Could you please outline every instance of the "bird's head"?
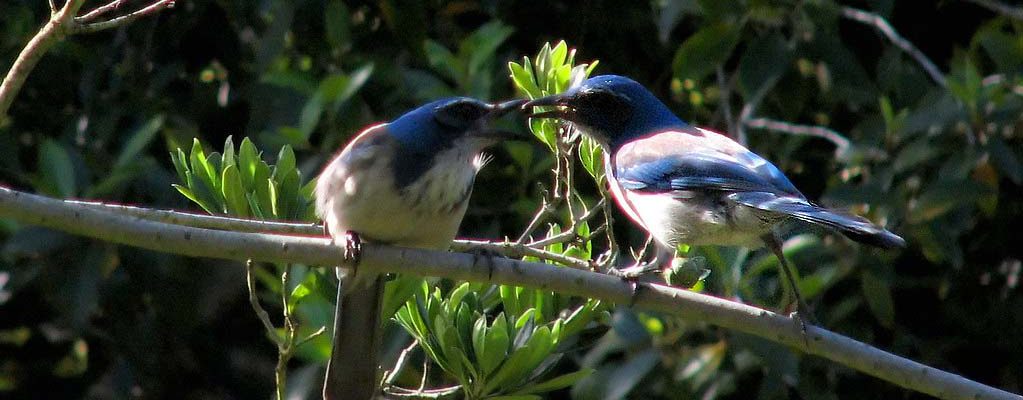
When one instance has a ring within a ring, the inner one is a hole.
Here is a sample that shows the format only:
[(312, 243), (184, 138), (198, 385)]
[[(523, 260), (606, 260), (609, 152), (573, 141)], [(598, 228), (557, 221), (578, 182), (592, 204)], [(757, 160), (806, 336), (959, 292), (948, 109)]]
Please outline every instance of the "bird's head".
[(427, 154), (436, 153), (455, 146), (468, 148), (474, 152), (505, 139), (513, 137), (514, 133), (498, 129), (491, 124), (499, 117), (519, 108), (526, 101), (517, 100), (496, 104), (487, 103), (476, 99), (464, 97), (453, 97), (428, 103), (404, 114), (388, 124), (388, 131), (406, 147), (418, 153)]
[(528, 111), (533, 107), (549, 107), (547, 111), (534, 111), (529, 115), (534, 118), (559, 118), (570, 122), (583, 132), (604, 145), (614, 148), (634, 138), (673, 128), (683, 128), (687, 125), (670, 111), (665, 105), (643, 86), (632, 79), (615, 75), (602, 75), (587, 79), (579, 85), (559, 94), (539, 98), (526, 102), (522, 107)]

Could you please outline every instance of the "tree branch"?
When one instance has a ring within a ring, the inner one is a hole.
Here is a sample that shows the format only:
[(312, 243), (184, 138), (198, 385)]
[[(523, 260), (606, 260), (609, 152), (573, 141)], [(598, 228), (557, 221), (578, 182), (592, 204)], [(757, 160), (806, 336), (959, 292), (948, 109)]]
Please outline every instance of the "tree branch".
[[(492, 282), (536, 288), (635, 306), (691, 320), (698, 320), (762, 337), (836, 362), (903, 387), (946, 399), (1023, 399), (1019, 396), (897, 356), (819, 327), (807, 326), (805, 343), (799, 324), (791, 318), (743, 304), (688, 291), (657, 285), (639, 284), (634, 291), (633, 285), (618, 278), (588, 271), (498, 258), (486, 266), (477, 265), (474, 255), (365, 244), (359, 268), (371, 272), (396, 272), (419, 276), (437, 276), (477, 282)], [(250, 259), (311, 265), (335, 265), (342, 257), (343, 249), (332, 244), (330, 239), (253, 233), (229, 232), (172, 225), (126, 216), (0, 187), (0, 217), (121, 244), (183, 255), (244, 261)]]
[(87, 24), (83, 23), (101, 15), (118, 6), (121, 0), (117, 0), (96, 9), (82, 17), (75, 17), (86, 0), (67, 0), (59, 11), (52, 0), (49, 3), (51, 11), (50, 19), (23, 48), (0, 84), (0, 126), (6, 125), (7, 112), (32, 71), (46, 52), (69, 35), (80, 33), (89, 33), (124, 25), (140, 18), (173, 6), (175, 0), (159, 0), (146, 7), (126, 15), (102, 22)]
[[(136, 20), (156, 13), (164, 9), (173, 7), (176, 0), (159, 0), (145, 7), (130, 13), (105, 21), (93, 23), (79, 23), (74, 26), (73, 33), (91, 33), (126, 25)], [(81, 18), (89, 17), (94, 18), (93, 14), (99, 11), (100, 15), (108, 10), (100, 10), (106, 7), (115, 8), (118, 6), (113, 4), (120, 1), (115, 1), (97, 9)]]
[(745, 121), (746, 126), (753, 128), (762, 129), (786, 133), (794, 135), (811, 136), (825, 139), (831, 142), (836, 146), (835, 153), (839, 158), (846, 154), (851, 145), (849, 140), (837, 132), (826, 127), (795, 124), (764, 118), (753, 118)]
[[(256, 220), (168, 210), (152, 209), (127, 205), (85, 201), (62, 200), (67, 204), (130, 216), (142, 219), (191, 227), (239, 232), (253, 232), (323, 236), (323, 226), (319, 224)], [(581, 269), (588, 269), (589, 265), (586, 261), (513, 242), (499, 242), (472, 240), (457, 240), (452, 243), (452, 250), (463, 252), (479, 249), (487, 250), (507, 257), (520, 258), (529, 256)]]
[(941, 71), (927, 56), (908, 40), (901, 36), (890, 24), (887, 20), (876, 14), (844, 5), (841, 9), (843, 17), (872, 26), (886, 37), (895, 45), (904, 51), (917, 61), (929, 76), (939, 85), (947, 88), (947, 82), (945, 76)]

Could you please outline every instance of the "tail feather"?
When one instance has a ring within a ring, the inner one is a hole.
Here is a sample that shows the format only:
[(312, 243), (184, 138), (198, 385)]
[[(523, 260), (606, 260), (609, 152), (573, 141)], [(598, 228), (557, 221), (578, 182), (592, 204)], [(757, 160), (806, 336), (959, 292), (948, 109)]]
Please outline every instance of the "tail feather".
[(369, 285), (356, 283), (356, 279), (346, 279), (338, 293), (338, 302), (335, 312), (334, 332), (331, 355), (328, 363), (323, 393), (324, 400), (354, 399), (361, 400), (374, 398), (377, 390), (377, 351), (380, 346), (379, 319), (384, 287), (382, 276), (376, 276), (370, 280)]
[(828, 227), (836, 230), (852, 240), (866, 244), (884, 248), (905, 247), (906, 243), (903, 238), (873, 223), (865, 218), (840, 211), (828, 209), (811, 204), (804, 199), (764, 192), (742, 192), (733, 194), (728, 197), (737, 203), (763, 210), (783, 214), (804, 221)]

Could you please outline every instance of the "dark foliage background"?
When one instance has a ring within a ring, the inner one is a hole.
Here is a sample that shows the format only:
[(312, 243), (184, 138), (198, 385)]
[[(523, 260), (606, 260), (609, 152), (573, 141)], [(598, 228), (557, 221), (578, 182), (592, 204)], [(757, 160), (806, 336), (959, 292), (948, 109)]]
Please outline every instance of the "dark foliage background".
[[(628, 75), (647, 85), (687, 120), (734, 134), (741, 109), (764, 91), (753, 116), (831, 128), (853, 141), (850, 150), (837, 154), (829, 141), (746, 127), (750, 147), (778, 164), (809, 197), (884, 221), (911, 244), (905, 251), (882, 252), (859, 247), (821, 231), (792, 240), (810, 242), (793, 256), (804, 275), (803, 287), (824, 326), (881, 348), (1015, 392), (1023, 391), (1023, 297), (1019, 288), (1023, 113), (1023, 23), (962, 1), (652, 1), (372, 1), (300, 0), (221, 1), (187, 0), (168, 12), (115, 31), (71, 38), (42, 59), (10, 112), (12, 122), (0, 128), (0, 183), (53, 196), (96, 199), (166, 208), (194, 208), (169, 185), (177, 180), (166, 151), (189, 147), (194, 136), (217, 150), (227, 137), (252, 137), (270, 159), (284, 143), (294, 147), (305, 179), (361, 127), (393, 117), (423, 101), (454, 93), (496, 100), (515, 96), (505, 64), (534, 53), (546, 41), (565, 39), (578, 50), (577, 61), (601, 60), (597, 72)], [(267, 398), (272, 391), (275, 353), (247, 302), (242, 269), (237, 265), (123, 248), (0, 220), (0, 398)], [(587, 332), (561, 368), (595, 367), (597, 376), (559, 394), (579, 398), (922, 398), (875, 379), (756, 339), (700, 324), (619, 310), (605, 327)], [(496, 160), (481, 174), (463, 230), (464, 236), (495, 238), (517, 235), (535, 210), (552, 161), (535, 143), (510, 143), (494, 150)], [(719, 266), (708, 280), (709, 292), (775, 308), (780, 290), (770, 259), (761, 250), (699, 249)], [(0, 70), (5, 70), (49, 14), (45, 1), (0, 1)], [(842, 6), (858, 7), (886, 18), (941, 69), (947, 88), (933, 81), (914, 60), (871, 26), (842, 17)], [(325, 339), (306, 346), (292, 364), (292, 392), (313, 397), (328, 352)], [(329, 318), (329, 301), (320, 299), (303, 313), (306, 326), (324, 325)], [(644, 238), (618, 215), (617, 236), (637, 246)]]

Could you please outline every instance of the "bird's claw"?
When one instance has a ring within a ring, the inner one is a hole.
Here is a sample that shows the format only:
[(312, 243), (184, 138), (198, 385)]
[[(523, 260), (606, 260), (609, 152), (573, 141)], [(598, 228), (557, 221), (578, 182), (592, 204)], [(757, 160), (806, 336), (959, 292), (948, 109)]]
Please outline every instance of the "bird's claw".
[(474, 268), (482, 262), (485, 263), (485, 267), (487, 268), (487, 272), (488, 280), (492, 280), (492, 277), (494, 269), (494, 257), (504, 257), (501, 253), (489, 248), (480, 246), (475, 246), (466, 251), (474, 256), (473, 266)]
[(361, 261), (362, 249), (362, 242), (358, 233), (354, 231), (347, 231), (345, 235), (345, 242), (344, 259), (352, 263), (352, 265), (356, 265)]
[(652, 273), (659, 271), (660, 269), (657, 264), (649, 263), (643, 263), (641, 264), (637, 264), (623, 269), (611, 268), (606, 272), (610, 275), (616, 276), (628, 281), (636, 281), (643, 276)]

